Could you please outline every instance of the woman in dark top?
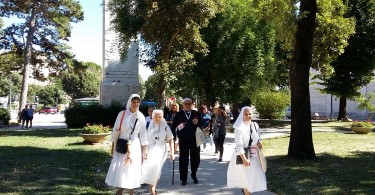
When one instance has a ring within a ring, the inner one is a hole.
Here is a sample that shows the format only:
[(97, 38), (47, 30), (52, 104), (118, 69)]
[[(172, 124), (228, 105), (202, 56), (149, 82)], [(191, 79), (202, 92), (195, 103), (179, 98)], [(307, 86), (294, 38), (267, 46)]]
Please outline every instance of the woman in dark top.
[(215, 119), (213, 129), (213, 133), (215, 140), (215, 145), (219, 152), (220, 152), (218, 162), (222, 162), (222, 158), (224, 150), (224, 142), (226, 134), (226, 129), (225, 124), (227, 116), (224, 107), (220, 106), (219, 108), (215, 108), (214, 110), (215, 114)]
[[(177, 113), (179, 112), (179, 105), (175, 102), (170, 105), (170, 112), (167, 114), (166, 119), (167, 123), (171, 129), (173, 133), (174, 131), (175, 133), (175, 129), (172, 129), (172, 124), (176, 114)], [(179, 142), (177, 137), (176, 136), (174, 132), (174, 143), (175, 141), (174, 147), (174, 151), (176, 155), (179, 151), (178, 146), (178, 142)]]
[(209, 143), (210, 145), (210, 149), (212, 149), (212, 144), (211, 129), (211, 114), (208, 110), (206, 105), (202, 105), (200, 108), (199, 112), (200, 116), (202, 119), (202, 128), (205, 138), (205, 142), (203, 145), (203, 149), (205, 150), (207, 145), (205, 144)]

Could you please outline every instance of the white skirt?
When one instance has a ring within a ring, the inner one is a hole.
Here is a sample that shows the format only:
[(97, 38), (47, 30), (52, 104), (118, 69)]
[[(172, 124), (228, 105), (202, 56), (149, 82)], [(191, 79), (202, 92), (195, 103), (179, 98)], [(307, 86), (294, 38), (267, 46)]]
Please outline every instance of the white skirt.
[(163, 143), (155, 145), (155, 146), (150, 149), (149, 148), (147, 159), (143, 161), (142, 168), (142, 172), (141, 183), (149, 184), (152, 185), (156, 185), (161, 175), (162, 169), (163, 166), (166, 160), (167, 155), (167, 151), (165, 143), (163, 141)]
[(137, 138), (132, 141), (132, 143), (130, 146), (131, 155), (132, 163), (128, 165), (123, 164), (126, 158), (127, 154), (123, 154), (119, 153), (114, 150), (113, 158), (106, 177), (105, 181), (108, 185), (119, 188), (132, 189), (139, 188), (141, 183), (141, 170), (142, 158), (140, 140)]
[(229, 187), (238, 188), (243, 188), (248, 189), (250, 193), (267, 190), (267, 183), (265, 174), (262, 168), (261, 167), (258, 157), (250, 157), (250, 161), (251, 165), (248, 167), (243, 166), (245, 165), (237, 165), (236, 162), (236, 150), (234, 150), (228, 167), (227, 176), (227, 184)]

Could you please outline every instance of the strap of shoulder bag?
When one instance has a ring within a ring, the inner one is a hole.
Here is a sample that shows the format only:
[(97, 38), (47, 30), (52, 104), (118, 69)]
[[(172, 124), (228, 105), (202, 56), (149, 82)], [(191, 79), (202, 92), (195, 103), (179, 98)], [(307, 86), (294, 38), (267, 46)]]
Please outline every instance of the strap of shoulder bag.
[(136, 120), (132, 129), (130, 136), (133, 134), (134, 130), (138, 120), (138, 118), (136, 118)]
[(122, 114), (121, 120), (120, 123), (119, 130), (117, 131), (121, 131), (123, 121), (125, 114), (125, 109)]

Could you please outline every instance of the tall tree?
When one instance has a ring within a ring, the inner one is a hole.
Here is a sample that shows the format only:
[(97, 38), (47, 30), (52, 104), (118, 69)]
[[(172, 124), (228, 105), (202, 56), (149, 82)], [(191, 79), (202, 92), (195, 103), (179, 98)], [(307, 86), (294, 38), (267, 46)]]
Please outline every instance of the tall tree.
[(20, 101), (20, 110), (26, 104), (28, 87), (28, 81), (30, 74), (30, 69), (32, 64), (43, 64), (47, 61), (49, 66), (57, 65), (59, 67), (64, 63), (65, 58), (70, 57), (65, 45), (60, 43), (62, 40), (66, 40), (70, 37), (71, 29), (70, 22), (77, 22), (83, 20), (83, 13), (80, 5), (77, 1), (71, 0), (56, 1), (46, 0), (41, 0), (37, 1), (31, 0), (9, 0), (0, 2), (0, 17), (16, 17), (25, 21), (25, 22), (17, 25), (15, 24), (5, 29), (5, 34), (3, 43), (1, 47), (9, 50), (13, 44), (14, 45), (21, 50), (24, 58), (23, 73), (22, 89)]
[(312, 62), (313, 46), (313, 38), (315, 27), (315, 23), (317, 8), (316, 0), (300, 0), (300, 12), (303, 16), (299, 19), (297, 27), (296, 38), (292, 62), (289, 68), (291, 95), (291, 105), (292, 109), (291, 116), (292, 119), (291, 124), (291, 134), (288, 152), (288, 157), (299, 159), (316, 159), (312, 138), (311, 117), (310, 97), (309, 90), (309, 73)]
[(324, 91), (340, 98), (339, 111), (337, 120), (347, 121), (348, 119), (346, 111), (346, 105), (347, 99), (352, 100), (360, 96), (359, 90), (370, 82), (374, 75), (373, 71), (375, 70), (375, 0), (346, 0), (345, 3), (349, 8), (347, 13), (347, 17), (355, 17), (355, 27), (356, 31), (354, 35), (349, 38), (349, 44), (344, 53), (335, 61), (331, 64), (334, 69), (334, 73), (323, 78), (324, 82), (321, 83), (325, 86)]
[(316, 159), (313, 145), (311, 126), (311, 117), (309, 89), (309, 75), (310, 67), (318, 70), (323, 74), (329, 74), (333, 69), (328, 65), (337, 58), (344, 50), (347, 45), (347, 39), (353, 32), (353, 19), (344, 17), (345, 6), (341, 0), (272, 0), (268, 1), (258, 1), (257, 4), (261, 17), (266, 17), (276, 28), (281, 47), (285, 50), (285, 55), (289, 55), (292, 57), (284, 61), (289, 65), (289, 80), (291, 92), (292, 119), (291, 134), (288, 153), (288, 157), (298, 159)]
[[(200, 52), (207, 52), (206, 45), (200, 36), (199, 29), (207, 25), (209, 19), (213, 17), (219, 8), (219, 0), (183, 1), (155, 0), (111, 0), (108, 8), (112, 11), (114, 18), (112, 22), (115, 30), (120, 34), (120, 44), (123, 52), (127, 50), (130, 41), (135, 40), (139, 34), (143, 42), (150, 45), (153, 49), (149, 54), (154, 57), (150, 66), (159, 76), (157, 95), (158, 97), (158, 107), (162, 107), (164, 102), (166, 89), (170, 80), (173, 76), (173, 71), (183, 69), (187, 63), (178, 63), (185, 61), (182, 59), (191, 58), (191, 53)], [(180, 59), (175, 62), (170, 61), (175, 58)]]

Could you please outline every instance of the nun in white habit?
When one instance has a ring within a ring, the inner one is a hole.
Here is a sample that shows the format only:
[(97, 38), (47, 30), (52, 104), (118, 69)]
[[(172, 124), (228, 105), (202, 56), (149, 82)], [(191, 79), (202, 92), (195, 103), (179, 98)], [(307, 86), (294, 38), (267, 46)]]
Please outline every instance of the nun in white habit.
[[(132, 94), (129, 98), (126, 106), (126, 110), (120, 112), (117, 117), (110, 140), (112, 143), (112, 161), (107, 174), (105, 181), (108, 185), (119, 188), (115, 194), (122, 194), (124, 189), (128, 189), (130, 194), (133, 194), (135, 188), (139, 188), (141, 183), (142, 152), (142, 146), (145, 155), (147, 144), (148, 146), (146, 127), (145, 117), (139, 110), (140, 100), (140, 96), (136, 94)], [(123, 139), (128, 140), (128, 151), (125, 155), (115, 151), (117, 139)], [(132, 132), (133, 126), (135, 131)]]
[[(262, 168), (258, 156), (257, 158), (258, 148), (262, 149), (259, 127), (257, 123), (251, 121), (251, 117), (252, 111), (250, 107), (243, 107), (239, 116), (233, 126), (235, 129), (234, 133), (235, 137), (235, 142), (236, 148), (232, 155), (231, 160), (228, 167), (227, 176), (227, 186), (235, 188), (242, 188), (243, 192), (247, 195), (253, 192), (263, 191), (267, 189), (265, 173)], [(236, 158), (238, 154), (242, 158), (243, 164), (236, 164)], [(245, 154), (244, 148), (249, 148), (248, 154)], [(249, 146), (250, 139), (250, 135), (252, 139), (251, 144)]]
[(149, 184), (150, 192), (152, 195), (156, 194), (156, 186), (161, 174), (162, 168), (165, 162), (167, 154), (166, 140), (169, 144), (170, 152), (170, 159), (173, 160), (174, 158), (174, 154), (173, 135), (171, 130), (167, 123), (163, 117), (163, 110), (153, 110), (152, 115), (152, 120), (147, 130), (148, 143), (147, 149), (148, 153), (144, 160), (142, 167), (142, 175), (141, 179), (142, 183)]

